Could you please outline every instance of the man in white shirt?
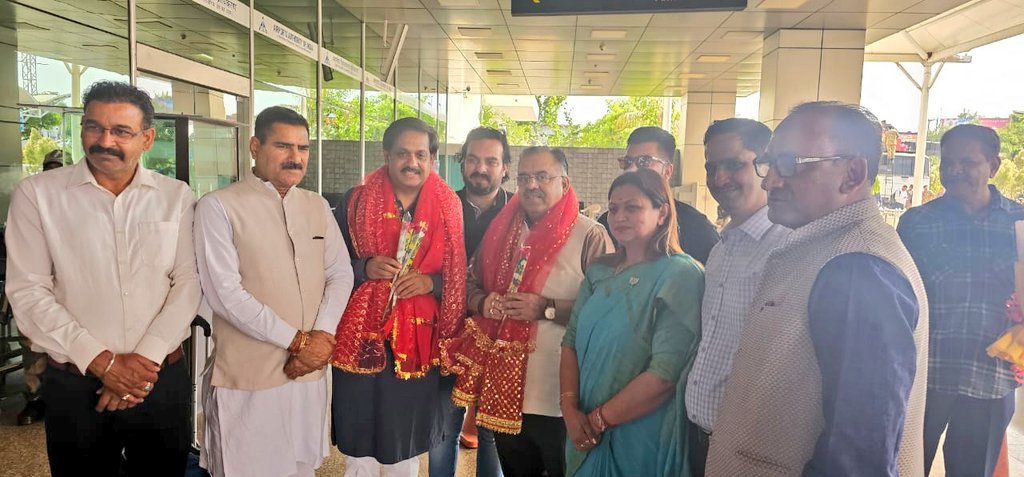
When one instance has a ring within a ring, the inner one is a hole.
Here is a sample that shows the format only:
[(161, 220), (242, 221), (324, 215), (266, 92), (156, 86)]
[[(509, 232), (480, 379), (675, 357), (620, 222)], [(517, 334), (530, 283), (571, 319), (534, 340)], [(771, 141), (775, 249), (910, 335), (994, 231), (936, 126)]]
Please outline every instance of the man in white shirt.
[(721, 234), (723, 239), (712, 248), (705, 270), (705, 290), (702, 305), (702, 336), (693, 367), (688, 376), (685, 399), (687, 411), (695, 432), (691, 440), (694, 444), (694, 475), (703, 476), (709, 441), (735, 353), (738, 347), (748, 310), (757, 288), (769, 252), (788, 235), (789, 229), (771, 222), (767, 216), (767, 193), (760, 187), (761, 181), (756, 175), (753, 161), (764, 152), (771, 137), (771, 130), (762, 123), (749, 119), (732, 118), (714, 122), (707, 131), (704, 138), (708, 187), (713, 196), (731, 219)]
[(125, 83), (99, 82), (85, 92), (81, 139), (86, 159), (77, 164), (24, 179), (13, 191), (6, 230), (8, 252), (6, 289), (20, 331), (31, 339), (33, 349), (49, 354), (49, 362), (41, 392), (47, 405), (46, 434), (51, 473), (56, 477), (76, 475), (117, 475), (121, 468), (130, 476), (179, 476), (184, 473), (190, 440), (189, 407), (190, 378), (180, 348), (199, 305), (200, 289), (191, 237), (194, 199), (187, 185), (143, 168), (138, 159), (154, 143), (153, 108), (147, 93)]
[(354, 283), (348, 250), (326, 200), (312, 192), (296, 187), (305, 174), (309, 153), (308, 121), (293, 110), (277, 106), (263, 110), (255, 120), (255, 136), (250, 139), (250, 152), (256, 163), (250, 177), (203, 197), (196, 209), (195, 240), (200, 277), (206, 299), (213, 311), (213, 337), (215, 349), (212, 366), (205, 379), (204, 413), (206, 429), (201, 463), (214, 477), (235, 476), (258, 477), (313, 476), (329, 449), (328, 390), (325, 368), (335, 345), (334, 334)]

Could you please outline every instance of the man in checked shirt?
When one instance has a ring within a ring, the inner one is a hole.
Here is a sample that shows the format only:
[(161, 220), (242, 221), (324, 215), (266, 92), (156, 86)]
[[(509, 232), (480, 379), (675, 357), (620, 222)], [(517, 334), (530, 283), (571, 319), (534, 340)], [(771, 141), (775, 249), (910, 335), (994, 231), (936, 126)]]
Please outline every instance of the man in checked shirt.
[(987, 355), (986, 348), (1013, 324), (1006, 317), (1006, 304), (1014, 289), (1013, 261), (1023, 257), (1015, 257), (1014, 221), (1024, 219), (1024, 207), (1003, 196), (989, 181), (1000, 168), (1000, 139), (994, 130), (976, 125), (959, 125), (948, 131), (941, 139), (940, 177), (947, 194), (926, 204), (907, 211), (901, 218), (897, 230), (919, 269), (926, 290), (930, 312), (929, 362), (924, 435), (925, 465), (930, 470), (942, 432), (946, 433), (944, 448), (946, 476), (991, 476), (999, 455), (1006, 428), (1014, 412), (1014, 391), (1018, 385), (1008, 363)]
[(690, 428), (697, 434), (690, 439), (694, 444), (694, 475), (703, 475), (710, 436), (739, 341), (768, 253), (789, 234), (789, 229), (771, 222), (767, 216), (767, 192), (760, 187), (761, 181), (755, 173), (753, 161), (763, 153), (771, 137), (771, 130), (762, 123), (749, 119), (731, 118), (714, 122), (707, 131), (704, 139), (706, 162), (707, 182), (710, 192), (731, 219), (722, 232), (722, 240), (715, 245), (706, 264), (705, 277), (706, 283), (702, 307), (702, 335), (697, 355), (687, 383), (685, 401), (689, 419), (697, 425)]

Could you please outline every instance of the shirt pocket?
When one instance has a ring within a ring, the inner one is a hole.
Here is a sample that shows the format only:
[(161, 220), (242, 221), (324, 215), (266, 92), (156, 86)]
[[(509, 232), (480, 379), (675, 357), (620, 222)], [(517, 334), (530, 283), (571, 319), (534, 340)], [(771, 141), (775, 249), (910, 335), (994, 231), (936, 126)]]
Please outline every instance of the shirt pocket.
[(143, 264), (148, 266), (161, 267), (170, 267), (173, 263), (176, 253), (179, 223), (171, 221), (163, 221), (161, 222), (142, 222), (138, 224), (138, 240), (137, 249), (141, 255)]

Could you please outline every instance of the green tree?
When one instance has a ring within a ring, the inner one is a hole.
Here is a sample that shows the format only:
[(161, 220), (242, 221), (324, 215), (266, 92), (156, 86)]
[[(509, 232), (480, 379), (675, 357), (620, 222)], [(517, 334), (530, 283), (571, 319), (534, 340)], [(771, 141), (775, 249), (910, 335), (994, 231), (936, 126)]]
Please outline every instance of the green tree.
[(21, 138), (23, 140), (28, 140), (32, 130), (44, 130), (54, 128), (61, 125), (62, 119), (61, 113), (49, 112), (39, 117), (31, 117), (26, 119), (22, 127)]
[(28, 175), (36, 173), (41, 171), (42, 162), (46, 154), (56, 149), (61, 149), (59, 144), (55, 140), (41, 135), (37, 128), (32, 128), (29, 132), (28, 137), (22, 148), (22, 165), (24, 174)]
[[(630, 98), (607, 100), (608, 112), (598, 120), (581, 127), (579, 145), (586, 147), (620, 148), (625, 145), (630, 133), (637, 127), (662, 124), (663, 104), (661, 98), (641, 97), (628, 97)], [(678, 112), (673, 112), (673, 123), (678, 117)]]

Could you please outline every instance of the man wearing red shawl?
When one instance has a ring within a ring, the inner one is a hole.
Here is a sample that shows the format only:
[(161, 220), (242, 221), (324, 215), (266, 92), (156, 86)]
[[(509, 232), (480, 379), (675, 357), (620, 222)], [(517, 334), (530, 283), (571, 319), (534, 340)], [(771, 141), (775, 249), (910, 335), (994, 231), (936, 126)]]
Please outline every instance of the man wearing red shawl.
[(383, 141), (385, 165), (369, 174), (361, 184), (349, 191), (335, 213), (353, 259), (356, 286), (339, 323), (333, 357), (333, 412), (335, 439), (341, 453), (347, 456), (345, 476), (378, 475), (381, 463), (387, 476), (417, 476), (419, 455), (426, 452), (441, 440), (441, 428), (438, 341), (453, 336), (464, 320), (466, 264), (461, 205), (457, 196), (433, 170), (439, 143), (435, 129), (417, 118), (403, 118), (392, 123), (385, 131)]
[(613, 250), (604, 227), (579, 213), (577, 198), (569, 183), (567, 158), (561, 150), (535, 146), (522, 151), (516, 178), (519, 191), (493, 220), (472, 262), (468, 285), (468, 309), (472, 314), (458, 338), (442, 341), (443, 360), (449, 370), (459, 375), (451, 399), (461, 406), (477, 405), (476, 424), (495, 430), (498, 453), (504, 475), (510, 477), (546, 475), (550, 477), (562, 477), (565, 466), (564, 450), (565, 430), (559, 406), (559, 348), (585, 269), (590, 261)]

